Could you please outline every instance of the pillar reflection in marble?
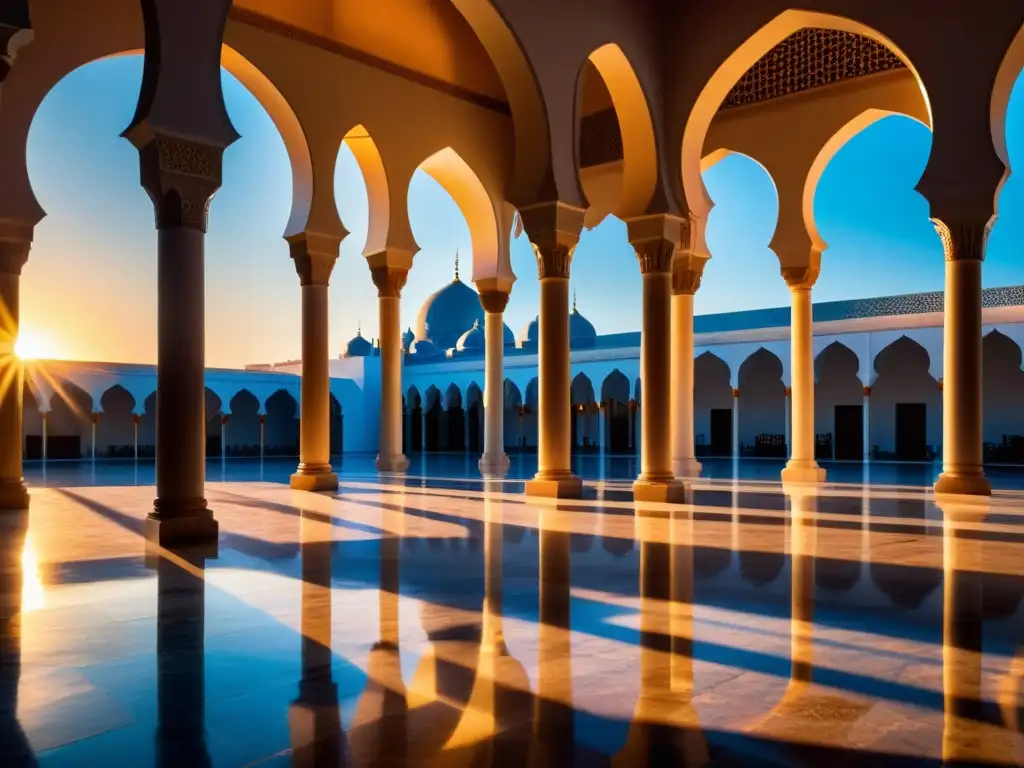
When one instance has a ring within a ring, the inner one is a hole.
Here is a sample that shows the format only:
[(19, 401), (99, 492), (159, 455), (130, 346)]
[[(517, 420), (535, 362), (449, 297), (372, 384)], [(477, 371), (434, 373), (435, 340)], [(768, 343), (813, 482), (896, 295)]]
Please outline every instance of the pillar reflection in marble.
[(28, 511), (9, 511), (0, 516), (0, 764), (14, 768), (26, 768), (37, 765), (37, 758), (18, 717), (19, 688), (22, 672), (23, 557), (28, 526)]
[[(288, 717), (292, 749), (292, 765), (299, 766), (339, 765), (344, 754), (344, 736), (341, 724), (337, 687), (332, 675), (332, 550), (333, 528), (330, 516), (317, 511), (300, 508), (299, 526), (301, 567), (301, 676), (297, 698), (291, 704)], [(300, 502), (303, 494), (296, 494)]]

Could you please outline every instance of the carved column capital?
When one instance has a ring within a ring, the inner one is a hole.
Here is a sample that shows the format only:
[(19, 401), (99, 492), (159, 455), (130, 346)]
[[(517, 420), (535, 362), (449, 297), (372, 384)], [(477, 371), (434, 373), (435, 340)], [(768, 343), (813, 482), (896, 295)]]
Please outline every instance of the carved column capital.
[(641, 274), (666, 274), (672, 271), (673, 257), (676, 251), (676, 244), (669, 239), (652, 239), (632, 243), (635, 252), (640, 266)]
[(785, 281), (791, 290), (799, 291), (802, 290), (810, 290), (813, 286), (818, 276), (818, 269), (812, 265), (803, 265), (799, 266), (781, 266), (781, 273)]
[(584, 224), (585, 210), (556, 201), (551, 201), (526, 207), (519, 210), (521, 221), (537, 258), (539, 279), (556, 278), (568, 279), (570, 271), (572, 257)]
[(976, 219), (959, 219), (947, 221), (936, 218), (931, 220), (941, 240), (946, 261), (980, 261), (984, 259), (986, 246), (993, 219), (984, 220)]
[(0, 273), (10, 275), (20, 275), (23, 267), (27, 261), (31, 246), (31, 235), (26, 239), (8, 239), (0, 235)]
[(209, 206), (214, 195), (221, 185), (223, 147), (170, 135), (137, 131), (128, 136), (140, 153), (141, 182), (154, 204), (157, 229), (187, 227), (206, 232)]
[(510, 297), (509, 293), (495, 290), (489, 290), (480, 292), (480, 302), (485, 312), (491, 314), (499, 314), (504, 312)]
[(377, 288), (379, 297), (399, 298), (408, 276), (408, 269), (402, 266), (380, 265), (371, 267), (372, 280)]
[(341, 238), (336, 236), (305, 232), (285, 237), (289, 245), (289, 250), (302, 286), (327, 286), (338, 256)]
[(709, 258), (709, 255), (702, 255), (689, 252), (680, 252), (675, 255), (672, 267), (672, 295), (693, 295), (700, 288), (703, 271)]

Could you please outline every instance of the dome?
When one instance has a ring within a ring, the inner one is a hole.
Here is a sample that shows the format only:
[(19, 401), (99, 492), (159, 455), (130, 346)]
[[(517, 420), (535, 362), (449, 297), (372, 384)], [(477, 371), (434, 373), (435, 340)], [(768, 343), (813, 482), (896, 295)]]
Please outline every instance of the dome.
[(597, 337), (596, 331), (592, 323), (579, 313), (576, 304), (576, 299), (574, 294), (572, 310), (569, 317), (569, 327), (570, 345), (581, 342), (584, 343), (593, 342)]
[(503, 323), (503, 346), (511, 346), (515, 344), (516, 340), (514, 334), (511, 329), (507, 324)]
[(418, 314), (415, 336), (416, 341), (430, 340), (440, 350), (446, 350), (456, 346), (460, 337), (477, 322), (483, 325), (484, 313), (477, 292), (459, 279), (458, 270), (458, 260), (456, 255), (456, 268), (454, 280), (433, 294), (425, 301)]
[(424, 357), (434, 356), (438, 355), (440, 350), (428, 339), (419, 340), (413, 341), (409, 349), (409, 354)]
[(415, 335), (410, 327), (401, 336), (402, 349), (407, 352), (409, 351), (411, 345), (415, 338)]
[(468, 351), (483, 350), (485, 347), (485, 335), (478, 322), (474, 322), (473, 326), (459, 338), (456, 347), (459, 352)]
[(521, 332), (519, 340), (521, 344), (531, 343), (535, 343), (538, 341), (539, 317), (537, 317), (527, 324)]
[(357, 331), (357, 335), (346, 344), (344, 355), (345, 358), (373, 356), (373, 346), (371, 342), (361, 336), (361, 328)]

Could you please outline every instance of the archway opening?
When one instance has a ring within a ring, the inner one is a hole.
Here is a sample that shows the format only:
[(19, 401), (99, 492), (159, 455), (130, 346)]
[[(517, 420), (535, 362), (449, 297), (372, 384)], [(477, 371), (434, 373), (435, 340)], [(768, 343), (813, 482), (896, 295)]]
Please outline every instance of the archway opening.
[(603, 410), (601, 417), (606, 420), (605, 434), (606, 440), (605, 452), (611, 454), (625, 454), (630, 452), (630, 387), (629, 380), (620, 370), (615, 369), (605, 379), (601, 386), (601, 402)]
[(265, 447), (264, 452), (266, 456), (282, 456), (293, 457), (299, 455), (299, 432), (298, 403), (292, 394), (285, 390), (278, 390), (267, 398), (264, 405), (265, 414), (264, 435)]
[(111, 458), (134, 458), (136, 454), (136, 421), (135, 416), (136, 400), (123, 386), (115, 385), (102, 394), (99, 404), (102, 411), (99, 415), (97, 425), (97, 450), (100, 455)]
[(482, 391), (479, 386), (474, 382), (467, 387), (465, 412), (468, 440), (466, 446), (466, 451), (472, 454), (483, 453), (484, 412)]
[(230, 418), (223, 434), (225, 442), (225, 455), (230, 456), (258, 457), (260, 453), (260, 403), (256, 396), (247, 389), (242, 389), (232, 397), (229, 403)]
[(1024, 410), (1022, 406), (1022, 394), (1024, 390), (1024, 373), (1021, 369), (1022, 353), (1017, 343), (999, 331), (995, 330), (985, 336), (982, 343), (983, 417), (983, 441), (985, 462), (1024, 464)]
[(61, 382), (51, 398), (51, 410), (48, 415), (47, 444), (47, 459), (77, 459), (91, 453), (91, 415), (93, 408), (93, 399), (87, 392), (70, 382)]
[(462, 452), (466, 450), (466, 413), (463, 404), (463, 395), (457, 384), (451, 383), (445, 392), (444, 399), (444, 418), (442, 424), (442, 445), (445, 450), (452, 452)]
[(433, 452), (442, 450), (442, 419), (443, 411), (441, 393), (435, 386), (431, 385), (427, 389), (424, 396), (426, 415), (424, 428), (425, 432), (424, 450)]
[(694, 360), (694, 386), (695, 406), (694, 410), (695, 450), (697, 456), (720, 457), (731, 456), (733, 452), (732, 439), (732, 427), (734, 402), (730, 369), (725, 362), (710, 352), (704, 352)]
[(782, 379), (784, 368), (781, 360), (773, 353), (761, 347), (741, 364), (738, 375), (739, 401), (739, 439), (741, 456), (784, 458), (787, 454), (785, 414), (786, 387)]
[(593, 386), (588, 376), (580, 372), (573, 379), (570, 386), (571, 420), (571, 444), (573, 452), (589, 452), (596, 449), (597, 437), (597, 421), (592, 417), (595, 403)]
[(870, 431), (873, 454), (881, 459), (893, 459), (907, 461), (930, 461), (937, 455), (941, 445), (942, 425), (942, 394), (938, 384), (929, 371), (930, 361), (929, 354), (922, 345), (906, 336), (902, 336), (883, 349), (875, 358), (874, 365), (877, 377), (872, 385), (870, 401)]
[(524, 402), (523, 432), (524, 438), (523, 449), (536, 453), (538, 445), (538, 440), (539, 379), (535, 376), (527, 384)]
[(423, 452), (425, 448), (423, 426), (423, 401), (417, 388), (413, 386), (408, 389), (404, 400), (409, 427), (402, 432), (405, 443), (404, 449), (407, 453), (412, 451)]
[(855, 352), (839, 342), (833, 342), (816, 357), (815, 417), (816, 433), (822, 435), (830, 450), (828, 455), (820, 458), (860, 461), (865, 457), (864, 430), (863, 385), (859, 377), (859, 361)]

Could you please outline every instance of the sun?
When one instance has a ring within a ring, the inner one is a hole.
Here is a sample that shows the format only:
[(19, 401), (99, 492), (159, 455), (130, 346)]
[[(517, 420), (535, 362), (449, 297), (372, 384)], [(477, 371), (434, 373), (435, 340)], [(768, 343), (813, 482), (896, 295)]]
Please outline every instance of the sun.
[(22, 327), (19, 331), (14, 350), (16, 355), (23, 360), (51, 359), (57, 357), (55, 344), (51, 335)]

